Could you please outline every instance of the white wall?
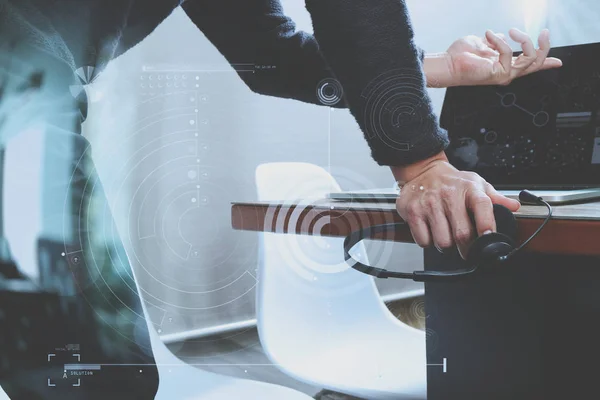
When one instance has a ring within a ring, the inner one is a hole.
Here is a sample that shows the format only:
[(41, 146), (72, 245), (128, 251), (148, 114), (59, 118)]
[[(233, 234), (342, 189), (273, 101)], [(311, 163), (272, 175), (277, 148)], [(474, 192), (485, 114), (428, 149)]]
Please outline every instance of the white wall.
[(552, 41), (554, 46), (562, 46), (594, 42), (600, 42), (600, 36), (600, 3), (596, 0), (546, 0), (548, 3), (548, 27), (551, 31), (552, 35)]

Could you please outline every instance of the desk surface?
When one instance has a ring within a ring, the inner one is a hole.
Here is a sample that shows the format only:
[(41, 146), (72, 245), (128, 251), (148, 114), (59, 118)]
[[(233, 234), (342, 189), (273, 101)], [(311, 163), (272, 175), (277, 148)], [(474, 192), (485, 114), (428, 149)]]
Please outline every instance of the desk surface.
[[(344, 202), (325, 199), (307, 199), (295, 203), (285, 202), (232, 203), (232, 228), (238, 230), (257, 231), (332, 236), (345, 236), (354, 230), (377, 224), (404, 222), (396, 211), (394, 202)], [(526, 249), (537, 252), (563, 254), (600, 255), (600, 202), (554, 206), (553, 218), (536, 238), (530, 242)], [(519, 241), (525, 240), (534, 232), (545, 217), (547, 211), (545, 207), (524, 205), (516, 214), (519, 228)], [(399, 229), (397, 232), (379, 235), (377, 239), (412, 243), (413, 239), (407, 224), (405, 229)]]

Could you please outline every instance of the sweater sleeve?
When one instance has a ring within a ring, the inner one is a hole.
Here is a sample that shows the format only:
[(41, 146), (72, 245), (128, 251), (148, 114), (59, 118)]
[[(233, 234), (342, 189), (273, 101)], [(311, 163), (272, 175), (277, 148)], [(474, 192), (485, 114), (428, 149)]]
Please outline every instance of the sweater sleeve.
[[(395, 27), (388, 34), (395, 46), (412, 45), (410, 54), (404, 54), (404, 58), (411, 58), (413, 79), (406, 82), (413, 83), (415, 74), (423, 87), (416, 93), (409, 93), (408, 96), (419, 95), (424, 104), (417, 104), (414, 109), (428, 117), (430, 126), (428, 133), (423, 128), (423, 133), (431, 136), (428, 144), (418, 143), (417, 150), (411, 148), (410, 154), (403, 150), (394, 150), (395, 141), (413, 141), (414, 134), (401, 130), (397, 133), (386, 127), (386, 133), (394, 136), (389, 138), (376, 136), (379, 131), (367, 130), (361, 103), (356, 101), (356, 93), (359, 86), (356, 78), (365, 78), (373, 75), (377, 70), (378, 65), (389, 60), (382, 56), (378, 61), (375, 56), (378, 50), (366, 44), (359, 54), (352, 54), (350, 46), (339, 54), (330, 50), (323, 58), (320, 39), (335, 47), (338, 40), (344, 40), (347, 45), (358, 45), (353, 38), (370, 33), (356, 23), (363, 17), (357, 10), (348, 10), (350, 15), (339, 22), (345, 25), (337, 26), (326, 22), (329, 15), (338, 15), (341, 10), (335, 7), (317, 9), (312, 12), (315, 25), (320, 34), (318, 42), (313, 35), (297, 30), (292, 20), (285, 15), (279, 0), (221, 0), (217, 2), (198, 0), (187, 0), (182, 6), (191, 19), (232, 65), (252, 65), (252, 70), (246, 67), (236, 69), (239, 75), (249, 88), (257, 93), (333, 107), (346, 108), (350, 99), (350, 110), (357, 118), (371, 148), (373, 157), (378, 163), (391, 165), (410, 162), (435, 152), (440, 146), (438, 135), (444, 135), (441, 131), (434, 129), (436, 118), (431, 112), (420, 69), (425, 52), (411, 44), (412, 36), (408, 37), (404, 29)], [(373, 66), (365, 66), (360, 63), (360, 58), (373, 58)], [(341, 38), (336, 33), (338, 27), (348, 32)], [(370, 23), (376, 24), (381, 22), (376, 18), (370, 18)], [(336, 76), (339, 71), (344, 82), (340, 83)], [(319, 0), (318, 3), (335, 3), (328, 0)], [(396, 94), (392, 100), (400, 98)], [(385, 86), (379, 90), (387, 90)]]
[(191, 19), (234, 68), (240, 77), (250, 89), (259, 94), (291, 99), (314, 104), (340, 108), (346, 108), (343, 96), (343, 89), (320, 53), (318, 43), (312, 35), (297, 29), (295, 24), (284, 12), (279, 0), (222, 0), (216, 1), (188, 0), (181, 6)]
[(352, 0), (306, 0), (306, 6), (312, 17), (315, 36), (322, 54), (342, 85), (349, 108), (362, 130), (371, 148), (372, 156), (380, 165), (403, 166), (425, 159), (444, 150), (448, 144), (447, 134), (439, 125), (427, 92), (422, 62), (423, 53), (413, 42), (414, 35), (404, 0), (380, 0), (376, 1)]

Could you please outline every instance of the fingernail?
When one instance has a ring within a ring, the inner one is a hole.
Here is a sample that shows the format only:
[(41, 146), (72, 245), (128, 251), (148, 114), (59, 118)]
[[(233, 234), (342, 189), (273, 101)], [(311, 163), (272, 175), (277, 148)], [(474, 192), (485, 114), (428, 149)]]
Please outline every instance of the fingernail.
[(488, 230), (484, 232), (483, 231), (483, 235), (491, 234), (493, 232), (490, 230)]

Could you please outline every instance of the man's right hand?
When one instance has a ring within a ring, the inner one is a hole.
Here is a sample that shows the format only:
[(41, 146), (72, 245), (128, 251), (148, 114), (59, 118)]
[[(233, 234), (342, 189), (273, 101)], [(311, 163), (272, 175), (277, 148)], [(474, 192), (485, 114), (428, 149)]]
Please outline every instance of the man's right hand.
[(425, 55), (423, 64), (428, 87), (440, 87), (486, 85), (507, 85), (515, 79), (538, 71), (561, 67), (563, 63), (559, 59), (547, 56), (550, 50), (550, 35), (548, 30), (544, 29), (540, 34), (538, 40), (539, 48), (535, 48), (531, 39), (526, 33), (514, 28), (509, 31), (510, 38), (521, 45), (522, 52), (518, 57), (513, 57), (513, 51), (503, 35), (488, 30), (484, 38), (472, 35), (464, 37), (456, 41), (443, 53)]
[(399, 214), (409, 225), (415, 242), (422, 247), (436, 246), (440, 250), (448, 249), (456, 245), (462, 257), (466, 258), (470, 246), (476, 238), (484, 234), (497, 231), (493, 210), (493, 204), (500, 204), (514, 212), (519, 209), (520, 203), (516, 200), (510, 199), (500, 194), (488, 183), (476, 173), (458, 170), (451, 165), (443, 152), (433, 157), (406, 167), (392, 167), (392, 171), (397, 180), (405, 182), (396, 203)]

